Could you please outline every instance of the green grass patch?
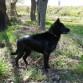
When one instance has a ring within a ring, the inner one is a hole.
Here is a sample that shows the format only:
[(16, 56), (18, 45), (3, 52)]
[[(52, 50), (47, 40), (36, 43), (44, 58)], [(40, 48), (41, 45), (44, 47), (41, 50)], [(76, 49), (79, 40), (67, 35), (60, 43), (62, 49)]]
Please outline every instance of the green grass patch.
[(10, 68), (6, 61), (2, 60), (0, 60), (0, 76), (1, 80), (3, 78), (9, 77), (10, 73)]
[(31, 81), (36, 81), (41, 82), (43, 79), (42, 71), (35, 66), (32, 67), (28, 69), (30, 70), (24, 72), (23, 74), (24, 80), (29, 79), (33, 80)]
[(48, 7), (47, 12), (47, 16), (51, 16), (50, 15), (55, 17), (56, 16), (64, 16), (77, 17), (81, 17), (83, 15), (82, 11), (83, 7), (79, 6), (79, 7), (65, 6), (65, 7), (60, 6), (62, 7), (58, 6), (60, 7), (56, 6), (58, 7)]
[(75, 68), (73, 72), (78, 74), (83, 75), (83, 64), (81, 63), (79, 63), (79, 64), (75, 66)]
[(29, 21), (29, 20), (25, 22), (25, 24), (32, 25), (36, 25), (37, 23), (37, 21)]

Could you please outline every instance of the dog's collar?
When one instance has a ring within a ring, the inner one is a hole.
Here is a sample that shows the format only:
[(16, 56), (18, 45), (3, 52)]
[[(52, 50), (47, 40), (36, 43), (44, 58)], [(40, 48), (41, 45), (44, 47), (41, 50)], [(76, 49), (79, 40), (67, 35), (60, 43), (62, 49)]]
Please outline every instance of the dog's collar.
[(53, 35), (53, 36), (58, 38), (59, 37), (52, 32), (48, 32)]

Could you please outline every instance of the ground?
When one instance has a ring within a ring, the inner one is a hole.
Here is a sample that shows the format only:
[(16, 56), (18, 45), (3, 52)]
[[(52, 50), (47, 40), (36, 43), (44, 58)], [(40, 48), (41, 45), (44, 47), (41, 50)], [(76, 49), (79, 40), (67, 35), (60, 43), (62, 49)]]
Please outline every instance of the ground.
[[(21, 58), (19, 62), (20, 68), (16, 68), (15, 65), (15, 57), (17, 56), (10, 55), (11, 51), (15, 51), (16, 47), (16, 42), (18, 38), (24, 35), (29, 35), (44, 32), (44, 31), (39, 30), (37, 25), (36, 22), (26, 21), (26, 19), (28, 19), (26, 15), (26, 17), (22, 16), (21, 18), (21, 16), (17, 19), (19, 19), (23, 22), (17, 24), (17, 23), (14, 24), (8, 28), (9, 29), (5, 31), (0, 33), (1, 37), (0, 37), (2, 41), (1, 40), (0, 47), (0, 55), (2, 63), (6, 62), (5, 63), (5, 67), (4, 65), (0, 64), (1, 65), (2, 65), (0, 68), (3, 67), (4, 67), (4, 72), (5, 70), (6, 74), (4, 73), (0, 73), (0, 75), (3, 77), (0, 77), (0, 83), (29, 83), (34, 82), (39, 83), (37, 82), (46, 83), (82, 83), (83, 81), (83, 47), (83, 28), (83, 24), (79, 22), (82, 21), (83, 21), (83, 19), (79, 19), (81, 20), (78, 22), (78, 18), (73, 18), (73, 22), (71, 18), (67, 17), (66, 18), (62, 17), (60, 18), (62, 22), (64, 22), (65, 25), (71, 29), (71, 31), (70, 33), (66, 35), (62, 35), (62, 36), (55, 51), (50, 55), (50, 61), (49, 59), (50, 68), (48, 72), (48, 73), (44, 71), (43, 66), (43, 62), (42, 62), (38, 65), (34, 65), (32, 64), (41, 54), (34, 52), (32, 52), (31, 56), (27, 58), (27, 60), (29, 64), (26, 70), (26, 67), (22, 59)], [(56, 18), (57, 17), (52, 17), (55, 18), (50, 21), (46, 22), (46, 27), (49, 27), (54, 21)], [(46, 29), (45, 31), (49, 29), (47, 28)], [(3, 45), (4, 43), (4, 47)], [(1, 75), (2, 74), (4, 75)]]

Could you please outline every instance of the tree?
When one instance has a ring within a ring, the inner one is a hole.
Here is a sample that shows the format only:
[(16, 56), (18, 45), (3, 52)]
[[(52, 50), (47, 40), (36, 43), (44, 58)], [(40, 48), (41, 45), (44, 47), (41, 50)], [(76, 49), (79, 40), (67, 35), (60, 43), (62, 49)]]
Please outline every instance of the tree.
[(38, 16), (38, 24), (40, 27), (40, 29), (44, 29), (45, 28), (45, 24), (46, 12), (48, 0), (38, 0), (37, 3)]
[(30, 12), (31, 21), (36, 20), (35, 11), (36, 13), (36, 0), (31, 0), (31, 14)]
[(3, 30), (6, 26), (8, 22), (9, 21), (8, 16), (6, 13), (6, 7), (5, 0), (0, 0), (0, 30)]
[(18, 0), (10, 0), (10, 14), (11, 16), (15, 16), (17, 13), (16, 8), (16, 4)]

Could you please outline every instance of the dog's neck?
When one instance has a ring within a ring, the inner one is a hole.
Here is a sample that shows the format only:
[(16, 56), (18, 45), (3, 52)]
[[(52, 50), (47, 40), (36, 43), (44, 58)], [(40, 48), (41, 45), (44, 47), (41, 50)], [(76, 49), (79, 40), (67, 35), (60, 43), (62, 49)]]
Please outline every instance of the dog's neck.
[(59, 36), (58, 36), (54, 33), (49, 31), (49, 33), (53, 35), (54, 37), (59, 38)]

